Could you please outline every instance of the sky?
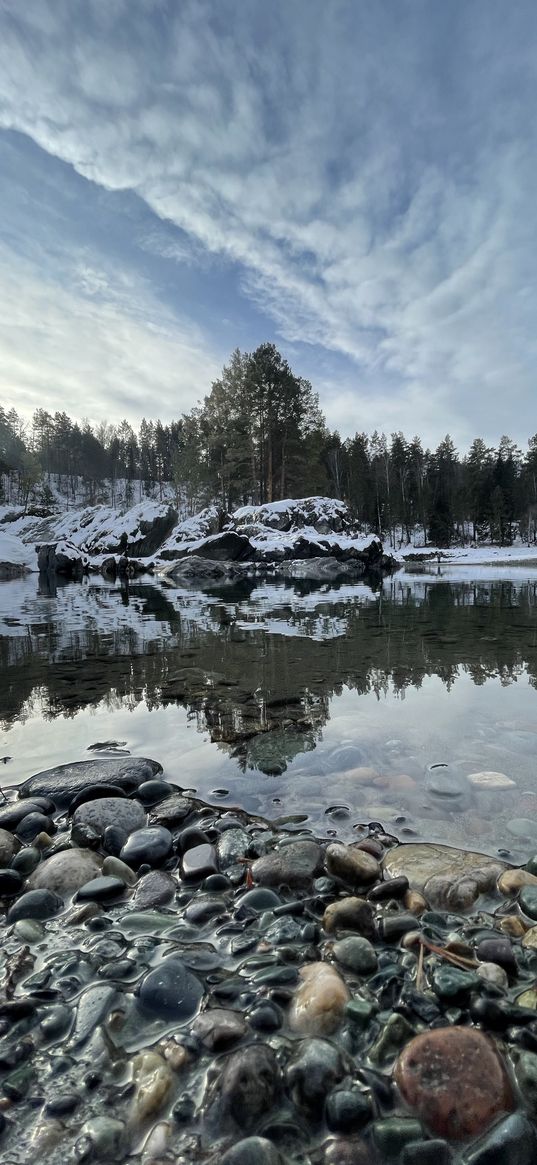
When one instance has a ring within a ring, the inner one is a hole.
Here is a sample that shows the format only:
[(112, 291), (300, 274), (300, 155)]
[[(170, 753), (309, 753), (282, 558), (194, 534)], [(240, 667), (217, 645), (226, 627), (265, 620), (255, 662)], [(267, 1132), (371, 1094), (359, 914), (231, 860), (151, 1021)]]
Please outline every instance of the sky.
[(176, 417), (202, 399), (234, 348), (249, 351), (267, 340), (275, 342), (296, 373), (312, 380), (330, 427), (347, 437), (357, 431), (401, 431), (434, 447), (448, 431), (463, 451), (477, 434), (493, 445), (506, 432), (523, 446), (537, 429), (537, 4), (523, 0), (231, 0), (0, 0), (0, 404), (29, 418), (38, 406), (94, 422)]

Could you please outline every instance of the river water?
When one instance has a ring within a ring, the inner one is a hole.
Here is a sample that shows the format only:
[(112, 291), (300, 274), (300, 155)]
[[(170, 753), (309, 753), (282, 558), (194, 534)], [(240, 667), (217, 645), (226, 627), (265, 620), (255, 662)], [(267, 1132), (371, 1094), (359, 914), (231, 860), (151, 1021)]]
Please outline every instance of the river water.
[[(167, 778), (212, 803), (239, 806), (270, 818), (301, 818), (317, 834), (353, 839), (369, 821), (378, 821), (403, 840), (416, 837), (504, 853), (519, 862), (537, 850), (537, 573), (481, 569), (480, 578), (447, 569), (435, 574), (398, 572), (375, 592), (364, 584), (259, 583), (204, 593), (146, 579), (122, 589), (96, 577), (46, 590), (35, 575), (0, 585), (0, 783), (6, 788), (53, 764), (126, 751), (160, 760)], [(514, 783), (492, 791), (467, 779), (482, 770), (504, 774)]]

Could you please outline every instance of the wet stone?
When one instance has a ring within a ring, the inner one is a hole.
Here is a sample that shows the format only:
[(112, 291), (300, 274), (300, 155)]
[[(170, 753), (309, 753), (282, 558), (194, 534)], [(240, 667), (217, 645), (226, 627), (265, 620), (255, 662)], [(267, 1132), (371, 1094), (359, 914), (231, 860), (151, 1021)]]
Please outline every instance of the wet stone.
[(332, 1132), (348, 1133), (358, 1131), (364, 1127), (371, 1118), (371, 1102), (368, 1096), (356, 1089), (339, 1089), (326, 1098), (325, 1114), (328, 1127)]
[(10, 907), (7, 917), (8, 925), (23, 919), (46, 920), (53, 917), (63, 909), (63, 899), (53, 892), (45, 889), (27, 891)]
[(533, 919), (537, 919), (537, 886), (530, 885), (528, 886), (523, 886), (520, 892), (519, 899), (520, 906), (523, 912), (529, 917)]
[(127, 835), (138, 829), (142, 828), (146, 823), (146, 813), (140, 804), (136, 801), (125, 798), (111, 797), (105, 797), (86, 802), (78, 807), (73, 816), (73, 823), (75, 827), (81, 824), (93, 827), (101, 836), (110, 825), (122, 831)]
[(301, 983), (294, 995), (289, 1012), (289, 1023), (292, 1030), (301, 1033), (327, 1035), (334, 1033), (340, 1027), (349, 997), (349, 991), (344, 981), (335, 969), (326, 963), (318, 962), (302, 966), (300, 973)]
[(407, 1144), (403, 1149), (400, 1160), (400, 1165), (450, 1165), (453, 1159), (451, 1151), (445, 1140), (435, 1138), (427, 1141), (413, 1141)]
[(177, 956), (171, 956), (164, 960), (153, 970), (144, 976), (140, 985), (138, 998), (139, 1004), (145, 1011), (166, 1020), (186, 1021), (195, 1014), (203, 997), (203, 988), (201, 983), (185, 966), (182, 960)]
[(51, 835), (55, 832), (56, 827), (51, 818), (38, 811), (26, 815), (18, 825), (16, 829), (16, 835), (23, 843), (30, 843), (42, 832), (46, 832)]
[(143, 782), (138, 787), (136, 793), (136, 800), (140, 801), (144, 806), (149, 807), (153, 806), (157, 804), (174, 793), (174, 786), (166, 781), (153, 778)]
[(329, 876), (337, 878), (352, 887), (370, 883), (376, 881), (380, 875), (380, 867), (378, 861), (371, 855), (362, 850), (350, 846), (346, 846), (341, 843), (333, 843), (325, 850), (325, 868)]
[(144, 758), (129, 757), (124, 759), (82, 761), (58, 766), (38, 773), (22, 784), (19, 789), (19, 798), (30, 798), (36, 795), (49, 797), (57, 807), (68, 806), (79, 791), (88, 786), (112, 783), (129, 792), (138, 787), (142, 782), (162, 771), (162, 766), (155, 761)]
[(17, 895), (21, 889), (23, 880), (21, 874), (14, 869), (0, 869), (0, 896), (13, 897)]
[(205, 1011), (197, 1016), (192, 1026), (192, 1033), (199, 1037), (204, 1046), (213, 1051), (219, 1051), (239, 1041), (245, 1034), (247, 1030), (247, 1025), (240, 1013), (220, 1008), (214, 1008)]
[(293, 1057), (287, 1067), (286, 1074), (287, 1085), (293, 1100), (301, 1109), (312, 1110), (322, 1106), (328, 1093), (343, 1079), (345, 1068), (341, 1053), (331, 1042), (323, 1039), (312, 1038), (300, 1042)]
[(210, 875), (218, 872), (216, 850), (210, 843), (205, 843), (188, 849), (183, 854), (181, 862), (181, 872), (184, 879), (201, 879)]
[(230, 1053), (225, 1062), (218, 1084), (218, 1098), (217, 1109), (220, 1122), (225, 1126), (231, 1119), (238, 1127), (248, 1131), (256, 1126), (261, 1116), (270, 1111), (275, 1102), (280, 1086), (280, 1072), (275, 1053), (268, 1045), (254, 1044)]
[(367, 897), (369, 901), (376, 902), (381, 902), (392, 899), (397, 899), (401, 898), (405, 895), (409, 888), (408, 878), (406, 876), (394, 877), (380, 883), (367, 893)]
[(480, 1134), (501, 1114), (512, 1110), (514, 1102), (512, 1091), (503, 1061), (492, 1042), (482, 1033), (475, 1029), (456, 1027), (432, 1030), (416, 1036), (403, 1050), (395, 1066), (394, 1078), (406, 1103), (432, 1132), (447, 1139), (457, 1141)]
[(124, 893), (125, 889), (125, 883), (121, 880), (112, 876), (103, 876), (94, 879), (82, 886), (76, 893), (75, 899), (80, 902), (93, 901), (101, 902), (116, 899)]
[(281, 898), (273, 891), (267, 888), (258, 887), (247, 891), (237, 900), (235, 914), (238, 919), (245, 918), (251, 915), (261, 914), (266, 911), (271, 910), (281, 905)]
[(119, 879), (127, 886), (131, 887), (135, 885), (136, 881), (136, 875), (129, 867), (118, 858), (109, 854), (103, 861), (102, 872), (104, 876), (111, 876)]
[(498, 937), (493, 939), (484, 939), (479, 942), (476, 948), (476, 954), (478, 959), (483, 962), (489, 962), (496, 963), (510, 974), (516, 974), (517, 966), (515, 955), (512, 945), (507, 938), (502, 938)]
[(141, 828), (131, 833), (120, 853), (121, 860), (136, 869), (146, 862), (149, 866), (157, 865), (168, 857), (172, 850), (172, 835), (167, 829), (161, 826)]
[(358, 974), (364, 975), (374, 972), (378, 967), (377, 955), (371, 943), (362, 936), (350, 936), (335, 943), (333, 947), (333, 955), (341, 965)]
[(281, 1155), (273, 1142), (261, 1136), (252, 1136), (238, 1141), (220, 1157), (221, 1165), (283, 1165)]
[(463, 1165), (534, 1165), (537, 1158), (537, 1136), (534, 1127), (522, 1113), (516, 1113), (499, 1123), (481, 1140), (463, 1153), (462, 1159)]
[(87, 882), (101, 873), (102, 859), (97, 855), (85, 850), (77, 848), (69, 848), (42, 860), (29, 879), (29, 884), (32, 888), (39, 889), (45, 888), (65, 896), (72, 894)]
[(375, 1121), (372, 1130), (374, 1142), (381, 1156), (382, 1161), (396, 1159), (406, 1144), (413, 1142), (420, 1138), (423, 1132), (422, 1127), (418, 1121), (409, 1118), (399, 1117), (391, 1117)]
[(41, 860), (41, 854), (37, 848), (28, 846), (20, 850), (12, 859), (11, 864), (11, 868), (18, 871), (22, 877), (28, 877), (35, 869)]
[(286, 885), (292, 889), (310, 886), (316, 873), (321, 866), (322, 854), (321, 848), (316, 842), (308, 840), (299, 840), (279, 845), (276, 849), (255, 861), (252, 866), (252, 876), (256, 882), (263, 886), (276, 887)]
[(352, 930), (369, 939), (375, 936), (374, 910), (364, 898), (358, 897), (348, 897), (337, 900), (329, 905), (325, 910), (322, 921), (323, 928), (330, 934), (340, 930)]
[(12, 859), (20, 848), (20, 841), (10, 832), (4, 828), (0, 828), (0, 866), (5, 867), (9, 866)]
[(136, 910), (152, 909), (160, 905), (168, 904), (174, 897), (177, 889), (177, 884), (171, 876), (160, 870), (154, 870), (142, 876), (136, 886), (133, 897), (133, 904)]
[(179, 793), (172, 793), (171, 795), (160, 801), (157, 805), (153, 805), (151, 809), (151, 816), (152, 820), (159, 824), (167, 826), (174, 826), (184, 821), (192, 809), (192, 803), (186, 798)]

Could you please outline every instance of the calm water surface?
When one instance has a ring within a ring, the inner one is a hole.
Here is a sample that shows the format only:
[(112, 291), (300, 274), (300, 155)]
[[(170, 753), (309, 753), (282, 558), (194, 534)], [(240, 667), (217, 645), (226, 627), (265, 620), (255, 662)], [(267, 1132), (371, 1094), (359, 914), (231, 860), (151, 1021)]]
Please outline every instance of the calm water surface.
[[(159, 759), (168, 778), (213, 803), (238, 805), (271, 818), (303, 814), (313, 831), (345, 838), (357, 837), (361, 824), (376, 819), (402, 838), (420, 837), (481, 848), (493, 853), (507, 848), (515, 860), (537, 851), (537, 574), (512, 571), (510, 577), (488, 577), (484, 567), (482, 578), (398, 573), (376, 593), (364, 585), (264, 584), (204, 593), (146, 580), (123, 589), (96, 578), (44, 592), (36, 577), (0, 585), (0, 724), (2, 730), (0, 780), (5, 788), (50, 765), (91, 756), (90, 747), (112, 741), (125, 750)], [(505, 773), (516, 785), (497, 792), (478, 790), (466, 778), (481, 769)]]

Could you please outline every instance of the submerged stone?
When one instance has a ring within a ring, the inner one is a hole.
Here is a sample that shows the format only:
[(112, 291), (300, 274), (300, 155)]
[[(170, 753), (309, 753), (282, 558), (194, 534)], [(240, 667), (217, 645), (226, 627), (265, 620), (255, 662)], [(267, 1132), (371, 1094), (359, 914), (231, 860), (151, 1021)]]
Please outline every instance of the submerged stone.
[(317, 962), (303, 966), (300, 972), (301, 983), (292, 1000), (289, 1015), (289, 1023), (292, 1030), (306, 1034), (316, 1034), (325, 1035), (334, 1033), (341, 1024), (349, 996), (348, 988), (336, 970), (327, 963)]
[(76, 794), (87, 785), (112, 783), (128, 791), (133, 791), (144, 781), (162, 771), (162, 767), (158, 762), (145, 758), (128, 757), (119, 759), (81, 761), (57, 766), (34, 775), (19, 787), (19, 798), (25, 798), (40, 795), (49, 796), (57, 807), (68, 806)]
[(504, 1064), (495, 1046), (489, 1038), (477, 1030), (455, 1026), (433, 1030), (418, 1035), (404, 1048), (395, 1066), (394, 1078), (406, 1103), (435, 1134), (457, 1141), (480, 1134), (501, 1114), (510, 1111), (514, 1105), (513, 1093)]
[(181, 1023), (192, 1018), (196, 1013), (204, 994), (202, 984), (187, 968), (179, 956), (174, 955), (165, 959), (153, 970), (144, 976), (139, 988), (138, 1003), (143, 1010), (165, 1020), (176, 1020)]
[(382, 863), (384, 871), (391, 877), (407, 875), (411, 889), (422, 891), (427, 881), (435, 875), (445, 875), (454, 881), (466, 876), (472, 876), (474, 870), (478, 870), (489, 880), (490, 888), (494, 887), (497, 878), (506, 868), (506, 863), (490, 859), (488, 855), (477, 852), (466, 851), (438, 843), (409, 843), (396, 845), (387, 852)]
[(9, 909), (7, 916), (8, 925), (23, 919), (46, 920), (53, 917), (63, 909), (64, 904), (63, 899), (53, 892), (46, 889), (29, 890), (18, 898), (18, 899)]

